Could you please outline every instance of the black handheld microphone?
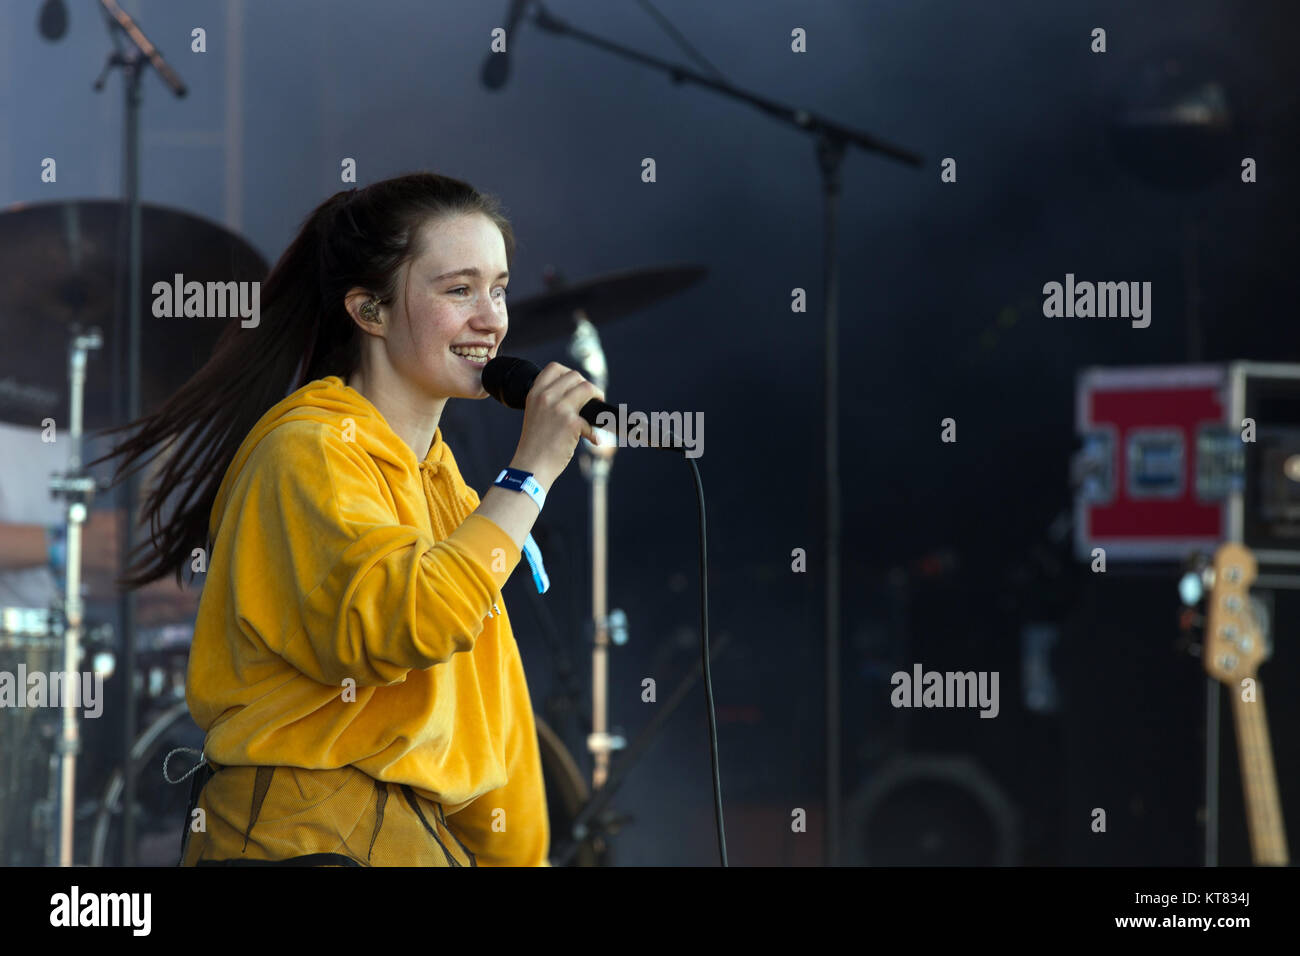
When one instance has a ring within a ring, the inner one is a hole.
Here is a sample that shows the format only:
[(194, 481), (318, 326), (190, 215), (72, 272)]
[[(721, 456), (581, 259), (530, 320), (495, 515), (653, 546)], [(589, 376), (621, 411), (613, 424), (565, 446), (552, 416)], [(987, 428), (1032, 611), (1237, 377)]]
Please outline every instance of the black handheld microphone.
[[(481, 374), (482, 385), (492, 398), (513, 409), (522, 410), (526, 408), (526, 398), (541, 370), (538, 366), (524, 359), (499, 355), (487, 363)], [(594, 397), (583, 405), (578, 415), (597, 428), (602, 428), (598, 421), (599, 417), (606, 414), (612, 417), (615, 424), (613, 431), (622, 445), (626, 436), (616, 434), (620, 417), (618, 408)], [(673, 444), (653, 445), (676, 453), (682, 453), (681, 441), (667, 428)]]
[[(481, 374), (483, 387), (492, 397), (508, 407), (518, 410), (525, 410), (526, 398), (541, 370), (538, 366), (524, 359), (499, 355), (487, 363)], [(596, 420), (602, 412), (607, 412), (617, 420), (618, 412), (616, 407), (593, 397), (579, 411), (580, 416), (595, 427), (600, 427)]]

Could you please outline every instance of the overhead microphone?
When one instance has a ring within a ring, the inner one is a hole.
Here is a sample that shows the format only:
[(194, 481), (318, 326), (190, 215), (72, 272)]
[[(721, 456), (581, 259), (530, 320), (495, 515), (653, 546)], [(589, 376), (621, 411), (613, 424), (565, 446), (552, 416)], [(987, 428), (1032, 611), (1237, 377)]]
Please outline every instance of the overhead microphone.
[(63, 0), (45, 0), (39, 13), (38, 24), (40, 33), (46, 40), (53, 41), (61, 39), (67, 33), (68, 21), (68, 13)]
[(508, 77), (511, 57), (513, 49), (515, 29), (521, 19), (529, 0), (512, 0), (506, 15), (505, 29), (507, 46), (504, 53), (490, 52), (486, 57), (481, 76), (483, 84), (489, 89), (496, 90), (504, 86)]

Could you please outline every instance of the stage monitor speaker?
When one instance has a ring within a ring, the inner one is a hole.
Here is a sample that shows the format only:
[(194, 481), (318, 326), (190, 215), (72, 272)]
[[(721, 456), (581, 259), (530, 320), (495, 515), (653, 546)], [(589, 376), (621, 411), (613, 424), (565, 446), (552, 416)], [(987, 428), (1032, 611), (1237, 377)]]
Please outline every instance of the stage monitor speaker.
[(843, 861), (850, 865), (891, 866), (1015, 866), (1020, 858), (1019, 815), (1002, 789), (973, 759), (931, 755), (897, 758), (870, 775), (846, 807), (844, 831), (846, 839)]

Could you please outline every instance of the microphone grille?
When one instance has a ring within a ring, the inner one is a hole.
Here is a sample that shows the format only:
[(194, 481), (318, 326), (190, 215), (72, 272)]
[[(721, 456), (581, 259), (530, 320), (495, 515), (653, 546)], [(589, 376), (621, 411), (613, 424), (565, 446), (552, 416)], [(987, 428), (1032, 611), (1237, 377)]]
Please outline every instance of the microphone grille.
[(498, 356), (487, 363), (481, 374), (481, 379), (484, 389), (495, 399), (508, 407), (522, 411), (526, 406), (527, 395), (540, 371), (536, 365), (524, 359), (505, 356)]

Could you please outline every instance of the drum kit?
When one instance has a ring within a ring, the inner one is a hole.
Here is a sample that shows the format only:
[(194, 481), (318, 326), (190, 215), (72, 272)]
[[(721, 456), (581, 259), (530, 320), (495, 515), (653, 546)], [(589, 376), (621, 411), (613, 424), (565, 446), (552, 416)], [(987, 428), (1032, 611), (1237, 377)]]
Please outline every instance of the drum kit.
[[(119, 301), (122, 250), (128, 233), (124, 205), (118, 202), (85, 200), (12, 205), (0, 212), (0, 255), (6, 263), (0, 286), (12, 348), (0, 355), (0, 422), (51, 432), (52, 439), (68, 447), (65, 470), (55, 475), (31, 474), (30, 482), (48, 481), (51, 495), (63, 502), (61, 587), (50, 586), (50, 606), (3, 608), (0, 620), (0, 671), (106, 680), (114, 676), (120, 631), (111, 615), (113, 597), (82, 579), (83, 528), (97, 493), (105, 488), (83, 466), (83, 433), (122, 423), (125, 328)], [(71, 864), (75, 831), (88, 825), (90, 800), (77, 801), (77, 760), (91, 745), (91, 766), (105, 754), (127, 750), (110, 736), (116, 720), (79, 720), (77, 694), (65, 694), (59, 707), (0, 709), (0, 757), (9, 769), (0, 794), (0, 865)], [(266, 273), (266, 262), (247, 243), (217, 225), (180, 210), (143, 205), (141, 257), (148, 276), (171, 276), (179, 272), (197, 279), (259, 279)], [(142, 316), (140, 392), (144, 411), (155, 411), (204, 361), (224, 327), (220, 322), (195, 318), (181, 322)], [(157, 716), (177, 699), (177, 676), (182, 700), (186, 647), (176, 630), (182, 622), (165, 622), (171, 627), (139, 628), (132, 652), (140, 652), (128, 687), (124, 674), (112, 688), (150, 734)], [(20, 457), (7, 448), (7, 481), (20, 481)], [(92, 353), (105, 350), (108, 361), (92, 361)], [(9, 522), (32, 520), (21, 515), (5, 515)], [(100, 608), (100, 617), (84, 613), (87, 606)]]
[[(97, 674), (107, 682), (105, 719), (81, 723), (75, 696), (66, 694), (62, 707), (0, 707), (0, 865), (173, 865), (177, 862), (189, 788), (168, 785), (162, 772), (165, 755), (182, 747), (201, 753), (204, 734), (192, 723), (184, 695), (193, 614), (136, 627), (124, 670), (116, 665), (126, 641), (113, 613), (115, 595), (96, 593), (82, 581), (82, 528), (96, 493), (108, 487), (82, 466), (83, 433), (124, 422), (125, 323), (119, 303), (127, 206), (117, 201), (78, 200), (16, 205), (0, 211), (0, 254), (8, 266), (0, 278), (1, 323), (27, 320), (9, 336), (19, 347), (0, 353), (0, 421), (40, 430), (49, 420), (70, 425), (56, 439), (70, 443), (67, 470), (52, 477), (35, 474), (63, 504), (66, 551), (62, 580), (48, 607), (0, 607), (0, 673)], [(609, 644), (627, 640), (621, 612), (606, 609), (606, 500), (615, 445), (584, 442), (581, 465), (590, 487), (592, 526), (592, 714), (586, 743), (594, 765), (589, 785), (563, 741), (544, 719), (536, 717), (553, 841), (568, 864), (597, 865), (610, 861), (609, 837), (621, 818), (591, 811), (609, 804), (611, 753), (626, 744), (607, 730), (607, 657)], [(697, 283), (706, 271), (696, 265), (624, 271), (570, 286), (550, 271), (545, 293), (511, 305), (510, 342), (525, 348), (568, 336), (572, 363), (603, 390), (608, 384), (607, 366), (596, 327), (639, 310)], [(246, 241), (221, 227), (181, 210), (141, 203), (141, 280), (183, 274), (188, 281), (260, 281), (268, 265)], [(140, 405), (145, 414), (155, 411), (204, 363), (229, 319), (158, 319), (146, 308), (140, 318)], [(91, 352), (105, 350), (108, 362), (91, 361)], [(134, 792), (130, 827), (123, 807)], [(84, 759), (80, 793), (76, 770), (79, 754)], [(127, 741), (120, 728), (143, 728)], [(132, 721), (113, 719), (130, 711)]]

